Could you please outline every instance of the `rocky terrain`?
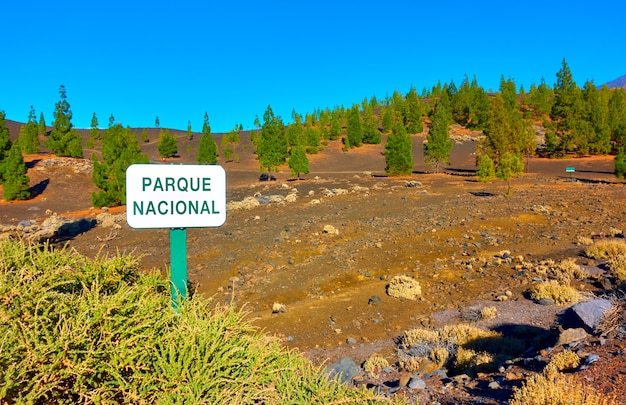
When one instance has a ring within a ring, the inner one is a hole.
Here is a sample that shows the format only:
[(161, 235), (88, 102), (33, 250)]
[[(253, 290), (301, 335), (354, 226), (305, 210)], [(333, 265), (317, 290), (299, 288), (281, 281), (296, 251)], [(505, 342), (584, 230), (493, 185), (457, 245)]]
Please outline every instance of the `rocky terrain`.
[[(527, 294), (530, 287), (545, 278), (554, 264), (569, 258), (588, 272), (588, 277), (571, 282), (589, 298), (605, 298), (619, 307), (614, 281), (602, 262), (584, 256), (588, 241), (609, 238), (623, 238), (626, 186), (612, 175), (612, 157), (593, 157), (553, 160), (530, 157), (524, 177), (512, 180), (513, 196), (504, 197), (508, 184), (498, 180), (484, 185), (473, 177), (475, 137), (458, 137), (446, 174), (430, 174), (421, 157), (421, 136), (414, 137), (415, 173), (409, 177), (391, 178), (384, 176), (383, 144), (342, 152), (339, 144), (330, 143), (325, 151), (311, 158), (311, 173), (300, 180), (291, 179), (285, 167), (277, 175), (277, 181), (259, 181), (258, 163), (242, 144), (240, 162), (222, 162), (227, 174), (228, 221), (220, 228), (187, 229), (188, 276), (196, 294), (212, 297), (216, 305), (235, 305), (244, 309), (257, 327), (280, 339), (286, 347), (296, 349), (323, 368), (343, 359), (344, 374), (352, 376), (351, 383), (373, 387), (386, 395), (442, 404), (468, 403), (501, 404), (510, 400), (513, 387), (520, 386), (526, 377), (540, 371), (554, 354), (570, 348), (580, 356), (584, 364), (574, 371), (586, 383), (625, 402), (624, 384), (626, 340), (619, 320), (610, 331), (567, 318), (569, 305), (532, 301)], [(167, 272), (169, 261), (169, 230), (135, 230), (126, 226), (124, 208), (92, 209), (88, 194), (95, 190), (90, 177), (90, 162), (40, 155), (29, 157), (29, 174), (36, 197), (24, 202), (0, 203), (1, 237), (29, 237), (63, 245), (89, 256), (122, 252), (138, 255), (142, 268)], [(434, 329), (462, 322), (504, 333), (523, 330), (529, 346), (522, 352), (487, 371), (462, 373), (430, 366), (409, 371), (403, 366), (400, 345), (404, 333), (416, 327)], [(386, 292), (392, 278), (402, 275), (418, 280), (422, 292), (416, 300), (392, 297)], [(388, 360), (390, 366), (373, 373), (364, 372), (363, 363), (374, 353)], [(486, 307), (496, 308), (494, 317), (486, 319), (470, 315)], [(581, 333), (572, 337), (562, 331), (574, 329)], [(565, 167), (575, 167), (575, 174), (566, 174)], [(183, 156), (173, 162), (192, 163)]]

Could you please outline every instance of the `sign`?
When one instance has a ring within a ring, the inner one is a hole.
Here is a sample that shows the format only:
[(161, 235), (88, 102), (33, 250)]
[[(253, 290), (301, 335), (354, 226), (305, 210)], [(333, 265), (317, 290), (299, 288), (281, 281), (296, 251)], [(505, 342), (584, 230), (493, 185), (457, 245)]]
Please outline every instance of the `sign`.
[(226, 186), (225, 171), (221, 166), (213, 165), (172, 165), (150, 164), (135, 164), (128, 167), (126, 174), (126, 209), (128, 225), (135, 229), (158, 228), (218, 227), (224, 224), (226, 217)]
[(565, 171), (567, 172), (565, 173), (573, 173), (575, 172), (575, 168), (573, 167), (566, 167)]

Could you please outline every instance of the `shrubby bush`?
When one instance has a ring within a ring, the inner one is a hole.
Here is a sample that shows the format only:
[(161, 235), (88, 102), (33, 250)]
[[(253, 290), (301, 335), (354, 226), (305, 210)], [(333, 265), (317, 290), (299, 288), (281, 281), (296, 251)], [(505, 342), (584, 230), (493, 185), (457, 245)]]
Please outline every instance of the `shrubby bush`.
[(91, 260), (66, 249), (59, 250), (4, 240), (0, 245), (0, 403), (146, 403), (173, 404), (218, 403), (222, 404), (267, 403), (386, 403), (371, 391), (351, 389), (335, 380), (330, 380), (298, 353), (281, 348), (277, 340), (260, 334), (244, 319), (245, 313), (232, 308), (214, 307), (209, 300), (196, 297), (181, 304), (176, 312), (171, 307), (168, 282), (157, 273), (139, 273), (136, 259), (129, 256), (101, 257)]

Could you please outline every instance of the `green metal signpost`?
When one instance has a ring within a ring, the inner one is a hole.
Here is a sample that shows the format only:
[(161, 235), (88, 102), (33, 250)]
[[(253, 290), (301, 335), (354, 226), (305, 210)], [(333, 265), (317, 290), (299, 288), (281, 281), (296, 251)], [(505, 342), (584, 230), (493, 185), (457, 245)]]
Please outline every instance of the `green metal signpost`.
[(171, 296), (173, 309), (178, 311), (181, 302), (187, 299), (187, 261), (186, 228), (193, 227), (220, 227), (226, 220), (226, 182), (224, 168), (216, 165), (178, 165), (136, 164), (128, 167), (126, 174), (126, 212), (128, 225), (135, 229), (170, 228), (170, 236)]
[(186, 242), (186, 228), (170, 228), (170, 251), (171, 279), (172, 285), (171, 292), (172, 304), (173, 308), (177, 310), (180, 303), (187, 298), (187, 287), (188, 283), (187, 278), (187, 265)]

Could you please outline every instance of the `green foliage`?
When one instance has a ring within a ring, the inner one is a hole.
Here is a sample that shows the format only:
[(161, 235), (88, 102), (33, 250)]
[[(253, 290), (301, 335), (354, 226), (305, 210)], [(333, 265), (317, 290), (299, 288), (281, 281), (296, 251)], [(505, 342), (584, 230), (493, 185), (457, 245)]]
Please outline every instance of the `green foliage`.
[(92, 115), (90, 133), (90, 140), (94, 141), (96, 140), (100, 140), (101, 136), (99, 128), (99, 123), (95, 111)]
[(264, 169), (270, 172), (277, 169), (280, 165), (285, 163), (288, 155), (288, 143), (282, 118), (275, 116), (269, 104), (264, 114), (264, 122), (261, 131), (256, 153), (262, 170)]
[(557, 74), (557, 80), (554, 90), (554, 102), (549, 116), (554, 124), (554, 134), (556, 142), (556, 146), (553, 151), (559, 155), (564, 155), (568, 152), (576, 150), (581, 140), (580, 121), (582, 120), (583, 108), (581, 91), (574, 81), (570, 70), (564, 58), (562, 64), (562, 68)]
[(385, 160), (386, 164), (385, 171), (388, 176), (400, 175), (408, 175), (412, 173), (414, 163), (412, 152), (412, 138), (407, 132), (402, 117), (399, 112), (395, 112), (394, 121), (392, 132), (388, 137), (385, 146)]
[(36, 118), (36, 114), (34, 109), (31, 105), (29, 116), (26, 124), (20, 128), (20, 131), (18, 141), (23, 152), (23, 153), (30, 154), (38, 153), (40, 149), (39, 137), (38, 132), (39, 132), (37, 123)]
[(304, 135), (304, 128), (299, 114), (293, 114), (294, 122), (288, 125), (286, 129), (286, 134), (289, 146), (292, 147), (300, 145), (305, 145), (306, 141)]
[(180, 305), (177, 312), (171, 309), (168, 281), (155, 272), (140, 272), (136, 260), (129, 256), (99, 257), (91, 260), (67, 250), (58, 250), (5, 240), (0, 243), (0, 334), (3, 338), (0, 359), (1, 374), (0, 401), (12, 403), (163, 403), (174, 404), (193, 403), (249, 404), (254, 403), (389, 403), (371, 391), (351, 389), (335, 380), (330, 380), (299, 353), (283, 349), (277, 340), (261, 335), (243, 318), (246, 314), (232, 308), (216, 307), (208, 300), (193, 298)]
[(423, 109), (422, 102), (417, 94), (415, 87), (412, 86), (405, 97), (405, 107), (406, 105), (404, 121), (408, 134), (415, 134), (420, 133), (424, 130), (422, 118), (423, 114)]
[(384, 133), (388, 133), (392, 128), (392, 109), (388, 107), (387, 107), (383, 109), (382, 114), (382, 129)]
[(617, 149), (626, 147), (626, 91), (620, 88), (611, 90), (611, 94), (609, 98), (608, 105), (607, 119), (610, 129), (611, 139), (615, 144)]
[(533, 83), (531, 86), (527, 101), (528, 106), (532, 108), (535, 118), (545, 117), (551, 112), (553, 100), (553, 91), (546, 86), (544, 78), (542, 78), (539, 86)]
[(217, 146), (211, 135), (211, 129), (209, 121), (208, 113), (205, 112), (201, 138), (198, 151), (197, 160), (199, 164), (211, 164), (213, 165), (217, 163)]
[(343, 113), (338, 107), (332, 110), (330, 117), (330, 127), (329, 140), (336, 140), (340, 138), (342, 134), (343, 130)]
[(141, 132), (141, 139), (143, 143), (149, 142), (149, 139), (147, 133), (147, 129), (145, 128), (143, 128)]
[(449, 126), (451, 122), (451, 116), (447, 97), (442, 95), (442, 97), (436, 106), (431, 121), (431, 127), (426, 139), (427, 141), (423, 147), (423, 151), (426, 163), (438, 174), (444, 164), (449, 164), (449, 158), (453, 145), (452, 141), (449, 136)]
[(146, 155), (142, 154), (136, 137), (129, 128), (123, 128), (121, 124), (115, 124), (104, 131), (102, 142), (102, 153), (103, 163), (99, 162), (94, 154), (93, 159), (93, 167), (92, 178), (94, 183), (101, 191), (92, 193), (91, 197), (92, 203), (96, 207), (125, 205), (126, 200), (126, 170), (131, 164), (140, 163), (148, 163), (148, 159)]
[(56, 103), (55, 108), (53, 127), (49, 139), (45, 142), (45, 146), (59, 156), (83, 157), (82, 140), (79, 134), (75, 131), (71, 122), (72, 117), (72, 113), (70, 109), (70, 105), (67, 101), (65, 86), (61, 85), (59, 90), (60, 96), (60, 101)]
[(11, 149), (12, 143), (10, 139), (9, 132), (8, 128), (6, 127), (5, 112), (0, 110), (0, 184), (2, 184), (4, 180), (4, 161), (7, 155), (7, 152)]
[(501, 157), (497, 165), (496, 170), (496, 177), (500, 179), (508, 181), (508, 190), (506, 195), (509, 196), (511, 195), (511, 188), (510, 179), (518, 176), (522, 173), (524, 169), (524, 165), (520, 156), (514, 154), (509, 152), (505, 152)]
[(39, 135), (45, 136), (47, 131), (46, 128), (46, 124), (43, 112), (39, 114), (41, 115), (40, 116), (38, 124), (38, 131)]
[(347, 137), (348, 143), (350, 147), (358, 147), (362, 146), (363, 142), (363, 132), (361, 120), (361, 115), (360, 111), (359, 104), (355, 104), (348, 112), (347, 125)]
[(291, 148), (288, 163), (291, 173), (294, 176), (300, 177), (300, 174), (308, 174), (310, 170), (309, 167), (309, 161), (305, 151), (305, 147), (300, 145)]
[(489, 156), (485, 154), (478, 157), (478, 169), (476, 173), (479, 181), (484, 182), (489, 182), (496, 177), (495, 169), (493, 161)]
[(31, 194), (29, 184), (30, 179), (26, 174), (27, 169), (23, 158), (21, 148), (18, 143), (14, 143), (11, 148), (6, 159), (2, 162), (3, 170), (5, 176), (3, 184), (4, 192), (4, 199), (8, 201), (13, 200), (24, 200), (30, 198)]
[(158, 147), (159, 155), (163, 158), (167, 158), (175, 156), (178, 152), (177, 141), (176, 137), (170, 133), (169, 128), (164, 131), (160, 131), (159, 139), (157, 149)]
[(304, 137), (307, 148), (307, 153), (311, 153), (313, 154), (318, 153), (318, 148), (320, 144), (321, 140), (320, 131), (315, 127), (311, 124), (307, 124), (304, 130)]
[(618, 154), (615, 156), (614, 161), (614, 172), (616, 177), (620, 179), (623, 179), (626, 175), (626, 153), (624, 150), (624, 148), (620, 148)]
[(192, 122), (188, 121), (187, 132), (187, 137), (189, 141), (193, 140), (193, 135), (192, 130), (191, 123)]

